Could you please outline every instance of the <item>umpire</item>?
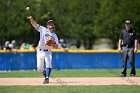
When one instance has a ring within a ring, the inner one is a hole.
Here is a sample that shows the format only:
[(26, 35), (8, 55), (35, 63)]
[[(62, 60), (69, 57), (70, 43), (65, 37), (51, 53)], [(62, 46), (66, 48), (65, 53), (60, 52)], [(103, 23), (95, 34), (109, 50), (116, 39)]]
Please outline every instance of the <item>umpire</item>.
[(135, 31), (132, 29), (132, 24), (130, 20), (126, 20), (125, 23), (125, 29), (123, 30), (122, 31), (119, 37), (118, 50), (120, 53), (122, 49), (122, 64), (123, 68), (121, 74), (121, 76), (125, 77), (127, 74), (127, 60), (129, 57), (131, 68), (130, 76), (134, 76), (136, 75), (135, 66), (135, 54), (137, 51), (137, 40)]

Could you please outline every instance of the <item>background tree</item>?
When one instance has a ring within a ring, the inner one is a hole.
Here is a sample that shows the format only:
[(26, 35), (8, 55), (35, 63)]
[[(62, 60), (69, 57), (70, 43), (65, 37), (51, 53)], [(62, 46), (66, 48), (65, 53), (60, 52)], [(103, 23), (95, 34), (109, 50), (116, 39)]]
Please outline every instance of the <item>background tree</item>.
[(98, 39), (99, 38), (103, 37), (108, 38), (113, 41), (114, 48), (118, 47), (116, 45), (118, 41), (119, 35), (121, 30), (124, 29), (124, 24), (125, 20), (129, 19), (133, 21), (134, 20), (133, 26), (134, 24), (134, 30), (135, 28), (138, 35), (139, 37), (139, 27), (137, 23), (140, 22), (138, 14), (140, 11), (138, 11), (138, 7), (140, 4), (138, 0), (111, 0), (113, 1), (107, 0), (101, 0), (100, 5), (100, 7), (97, 15), (96, 16), (96, 24), (95, 22), (93, 34), (97, 35)]
[(51, 0), (48, 5), (49, 12), (50, 11), (52, 11), (52, 13), (56, 21), (58, 28), (58, 34), (63, 38), (69, 38), (79, 40), (83, 40), (87, 49), (91, 49), (92, 48), (92, 44), (94, 40), (94, 34), (92, 34), (94, 22), (95, 17), (97, 13), (98, 7), (99, 5), (97, 1), (99, 0), (71, 0), (59, 0), (59, 2), (54, 1), (56, 0)]
[[(140, 4), (139, 0), (0, 0), (0, 35), (1, 39), (0, 40), (0, 44), (5, 44), (3, 43), (7, 40), (13, 40), (13, 39), (23, 42), (38, 43), (39, 37), (39, 33), (33, 29), (26, 18), (21, 14), (24, 13), (26, 17), (30, 14), (33, 16), (38, 23), (45, 26), (48, 19), (53, 19), (56, 23), (56, 32), (60, 38), (68, 39), (83, 40), (85, 45), (86, 49), (92, 49), (92, 45), (96, 39), (101, 38), (109, 38), (113, 43), (115, 50), (118, 41), (118, 37), (120, 32), (124, 27), (124, 22), (127, 18), (128, 19), (132, 20), (134, 28), (136, 31), (139, 38), (140, 34), (140, 25), (139, 27), (140, 18), (139, 14), (140, 14), (139, 8)], [(31, 12), (25, 10), (25, 9), (28, 5), (29, 6)], [(19, 13), (18, 14), (19, 11), (23, 13)]]

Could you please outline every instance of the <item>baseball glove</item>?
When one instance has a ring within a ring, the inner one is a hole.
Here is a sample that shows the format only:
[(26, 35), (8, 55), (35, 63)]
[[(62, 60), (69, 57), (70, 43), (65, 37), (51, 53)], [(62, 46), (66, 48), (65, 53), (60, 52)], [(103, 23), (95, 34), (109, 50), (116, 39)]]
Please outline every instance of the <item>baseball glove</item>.
[(56, 43), (53, 37), (49, 36), (48, 36), (46, 41), (46, 45), (52, 47), (53, 47), (57, 44)]

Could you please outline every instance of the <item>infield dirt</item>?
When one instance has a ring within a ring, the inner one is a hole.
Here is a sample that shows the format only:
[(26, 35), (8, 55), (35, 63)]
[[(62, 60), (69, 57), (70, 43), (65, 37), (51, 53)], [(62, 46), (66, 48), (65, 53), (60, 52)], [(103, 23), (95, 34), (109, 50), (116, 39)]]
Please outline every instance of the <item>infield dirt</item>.
[(81, 78), (77, 77), (79, 78), (75, 77), (67, 78), (51, 77), (53, 78), (50, 78), (50, 83), (48, 84), (43, 84), (43, 82), (44, 78), (0, 78), (0, 86), (4, 86), (19, 85), (34, 85), (32, 86), (41, 85), (140, 85), (140, 77), (89, 77), (91, 78), (87, 77), (79, 77)]

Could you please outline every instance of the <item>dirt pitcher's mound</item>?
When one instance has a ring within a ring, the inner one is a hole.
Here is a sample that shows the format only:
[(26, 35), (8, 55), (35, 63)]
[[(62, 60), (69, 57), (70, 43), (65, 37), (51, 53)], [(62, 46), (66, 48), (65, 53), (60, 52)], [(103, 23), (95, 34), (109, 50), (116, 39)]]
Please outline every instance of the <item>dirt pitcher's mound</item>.
[(50, 83), (48, 84), (43, 84), (44, 79), (42, 78), (0, 78), (0, 86), (18, 85), (140, 85), (140, 77), (92, 77), (94, 78), (90, 77), (83, 77), (79, 78), (81, 77), (75, 78), (77, 77), (70, 78), (66, 78), (52, 77), (54, 78), (50, 78)]

